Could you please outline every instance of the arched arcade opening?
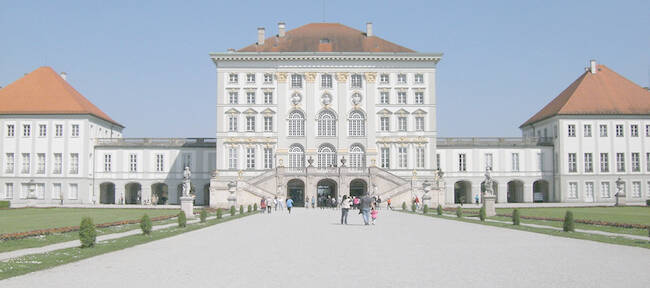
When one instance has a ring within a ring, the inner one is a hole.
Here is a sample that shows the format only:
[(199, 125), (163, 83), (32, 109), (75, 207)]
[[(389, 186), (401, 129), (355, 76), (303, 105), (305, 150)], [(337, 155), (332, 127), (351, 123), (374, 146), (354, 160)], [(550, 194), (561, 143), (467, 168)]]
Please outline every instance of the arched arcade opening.
[(125, 185), (125, 189), (124, 204), (140, 204), (141, 200), (141, 184), (134, 182), (132, 182)]
[(507, 183), (507, 202), (510, 203), (520, 203), (524, 202), (524, 184), (522, 181), (518, 180), (512, 180)]
[(287, 184), (287, 195), (288, 199), (289, 197), (293, 200), (294, 206), (299, 207), (304, 207), (305, 203), (305, 185), (303, 181), (299, 179), (291, 179)]
[(159, 205), (165, 205), (168, 199), (168, 185), (164, 183), (155, 183), (151, 185), (152, 197), (151, 201), (153, 205), (154, 204)]
[(317, 184), (317, 202), (320, 207), (326, 207), (331, 205), (331, 199), (337, 199), (337, 182), (331, 179), (321, 179)]
[(549, 184), (548, 181), (544, 180), (538, 180), (533, 183), (533, 201), (536, 202), (550, 202), (549, 188)]
[(454, 203), (458, 204), (463, 203), (471, 203), (472, 199), (471, 182), (462, 180), (464, 181), (459, 181), (455, 182), (454, 187)]
[(367, 193), (368, 186), (365, 180), (361, 179), (355, 179), (350, 182), (349, 189), (349, 195), (352, 197), (360, 197)]
[(115, 204), (115, 184), (110, 182), (100, 183), (100, 196), (99, 203), (102, 204)]

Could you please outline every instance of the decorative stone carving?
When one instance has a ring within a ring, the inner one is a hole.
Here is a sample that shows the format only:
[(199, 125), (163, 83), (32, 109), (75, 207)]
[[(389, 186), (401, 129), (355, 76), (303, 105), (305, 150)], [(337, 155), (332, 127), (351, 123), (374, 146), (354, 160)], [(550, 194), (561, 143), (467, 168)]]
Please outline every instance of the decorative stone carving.
[(332, 102), (332, 96), (330, 94), (326, 93), (321, 96), (321, 101), (324, 106), (329, 106)]
[(485, 190), (484, 194), (486, 195), (484, 196), (494, 196), (493, 185), (493, 179), (490, 174), (490, 166), (486, 167), (485, 178), (484, 184)]
[(356, 93), (356, 92), (352, 95), (351, 99), (353, 104), (356, 106), (360, 104), (362, 100), (362, 97), (360, 93)]
[(186, 166), (184, 169), (183, 175), (182, 192), (182, 196), (185, 197), (190, 197), (191, 189), (191, 173), (190, 168)]
[(287, 80), (287, 73), (285, 72), (279, 72), (275, 75), (277, 76), (277, 81), (280, 83), (285, 83)]
[(367, 83), (375, 83), (376, 79), (377, 72), (366, 72), (365, 75)]
[(337, 71), (336, 76), (337, 81), (342, 82), (347, 82), (348, 77), (349, 73), (345, 72), (338, 72)]
[(291, 97), (291, 101), (294, 106), (296, 106), (300, 104), (302, 99), (302, 96), (298, 93), (294, 93)]
[(314, 72), (306, 72), (305, 74), (305, 78), (307, 82), (311, 82), (310, 83), (315, 81), (316, 77), (316, 73)]

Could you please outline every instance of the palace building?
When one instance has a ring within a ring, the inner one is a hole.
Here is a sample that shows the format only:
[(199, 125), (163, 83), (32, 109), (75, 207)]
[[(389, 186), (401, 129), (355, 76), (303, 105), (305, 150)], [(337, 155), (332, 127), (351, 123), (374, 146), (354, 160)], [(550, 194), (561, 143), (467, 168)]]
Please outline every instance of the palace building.
[(644, 202), (650, 194), (650, 92), (594, 61), (580, 77), (543, 109), (521, 125), (522, 138), (440, 138), (437, 132), (436, 70), (443, 54), (418, 52), (375, 36), (370, 22), (363, 31), (336, 23), (312, 23), (287, 31), (285, 23), (278, 23), (277, 34), (267, 37), (265, 28), (258, 28), (256, 43), (237, 50), (209, 54), (216, 67), (217, 127), (215, 138), (182, 139), (122, 138), (122, 126), (92, 104), (50, 67), (41, 67), (0, 90), (0, 162), (0, 197), (16, 203), (53, 204), (58, 202), (85, 204), (178, 204), (184, 167), (190, 167), (195, 204), (217, 207), (257, 203), (261, 197), (292, 197), (300, 207), (306, 200), (368, 193), (400, 203), (425, 195), (432, 204), (473, 203), (482, 193), (486, 170), (490, 170), (497, 203), (574, 202), (613, 203), (616, 192), (624, 189), (628, 202)]

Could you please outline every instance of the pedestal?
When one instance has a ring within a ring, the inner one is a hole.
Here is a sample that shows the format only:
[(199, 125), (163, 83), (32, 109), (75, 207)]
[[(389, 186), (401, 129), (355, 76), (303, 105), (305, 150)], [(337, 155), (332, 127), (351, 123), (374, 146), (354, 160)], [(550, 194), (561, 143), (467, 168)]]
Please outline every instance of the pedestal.
[(194, 197), (180, 197), (181, 205), (181, 210), (185, 212), (186, 219), (190, 219), (194, 218), (193, 207)]
[(496, 196), (491, 195), (487, 195), (483, 197), (483, 206), (485, 207), (486, 217), (489, 217), (496, 216), (495, 204)]
[(616, 199), (616, 203), (615, 206), (626, 206), (626, 195), (615, 194)]

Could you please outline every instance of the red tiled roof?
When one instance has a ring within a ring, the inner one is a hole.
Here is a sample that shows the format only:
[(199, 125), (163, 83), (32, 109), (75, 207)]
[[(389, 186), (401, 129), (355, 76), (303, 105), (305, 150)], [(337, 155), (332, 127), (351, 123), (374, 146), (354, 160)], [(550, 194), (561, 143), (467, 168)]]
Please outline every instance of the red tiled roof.
[(37, 69), (28, 74), (5, 87), (0, 90), (0, 114), (89, 114), (97, 117), (119, 126), (125, 127), (112, 119), (77, 91), (66, 81), (50, 67), (45, 66)]
[(558, 115), (650, 115), (650, 92), (613, 71), (604, 65), (597, 65), (597, 73), (592, 73), (588, 70), (583, 74), (541, 110), (520, 126), (521, 127)]
[[(385, 40), (381, 38), (374, 36), (367, 37), (365, 33), (356, 29), (337, 23), (311, 23), (293, 29), (286, 32), (284, 37), (273, 36), (266, 39), (263, 45), (252, 44), (237, 51), (240, 52), (408, 52), (412, 53), (416, 51), (410, 49)], [(326, 41), (320, 41), (326, 39)]]

